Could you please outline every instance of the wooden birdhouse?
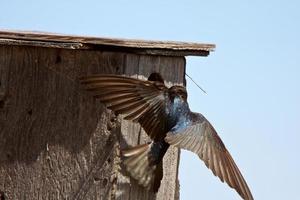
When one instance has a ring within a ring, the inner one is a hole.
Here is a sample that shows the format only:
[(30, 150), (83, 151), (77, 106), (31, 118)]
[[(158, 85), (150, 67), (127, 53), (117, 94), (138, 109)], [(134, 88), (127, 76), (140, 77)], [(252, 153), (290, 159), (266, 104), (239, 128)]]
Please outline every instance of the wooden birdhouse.
[(186, 65), (185, 56), (191, 55), (198, 56), (206, 56), (214, 49), (214, 45), (193, 43), (134, 40), (73, 36), (43, 33), (0, 31), (0, 199), (33, 199), (116, 199), (120, 200), (139, 199), (147, 200), (154, 199), (166, 200), (171, 199), (179, 199), (179, 192), (178, 169), (180, 151), (175, 148), (170, 148), (163, 160), (164, 173), (160, 188), (157, 194), (148, 191), (128, 176), (122, 167), (120, 156), (120, 149), (148, 142), (149, 138), (138, 124), (123, 120), (115, 115), (85, 91), (81, 89), (78, 78), (86, 75), (102, 73), (119, 74), (142, 79), (146, 79), (152, 72), (158, 72), (171, 84), (185, 84), (185, 69)]

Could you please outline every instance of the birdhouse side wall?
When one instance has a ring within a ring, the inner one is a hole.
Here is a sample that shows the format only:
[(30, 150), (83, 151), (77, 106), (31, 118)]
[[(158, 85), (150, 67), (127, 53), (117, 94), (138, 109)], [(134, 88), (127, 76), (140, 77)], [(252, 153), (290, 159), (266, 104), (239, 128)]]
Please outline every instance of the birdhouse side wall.
[(178, 165), (179, 151), (174, 148), (170, 148), (164, 159), (164, 178), (158, 196), (150, 193), (138, 185), (123, 172), (120, 159), (119, 150), (128, 146), (144, 143), (150, 141), (139, 125), (123, 120), (107, 109), (89, 94), (82, 89), (78, 81), (78, 77), (98, 73), (121, 74), (141, 78), (146, 78), (153, 72), (160, 72), (165, 79), (171, 83), (184, 83), (185, 61), (184, 57), (140, 55), (131, 53), (93, 50), (78, 50), (22, 46), (0, 45), (0, 52), (0, 194), (6, 199), (163, 199), (178, 199)]

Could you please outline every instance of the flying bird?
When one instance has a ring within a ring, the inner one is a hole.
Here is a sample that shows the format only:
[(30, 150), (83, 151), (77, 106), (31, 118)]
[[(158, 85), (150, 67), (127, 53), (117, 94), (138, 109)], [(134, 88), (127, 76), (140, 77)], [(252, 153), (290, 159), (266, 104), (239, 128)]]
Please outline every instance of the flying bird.
[(225, 181), (230, 187), (234, 188), (243, 199), (248, 200), (252, 200), (253, 197), (247, 184), (233, 159), (212, 125), (202, 114), (193, 112), (190, 109), (187, 100), (187, 92), (185, 87), (178, 85), (169, 88), (164, 84), (164, 80), (159, 73), (152, 73), (147, 80), (143, 80), (117, 75), (110, 75), (100, 74), (88, 76), (81, 79), (81, 82), (86, 90), (90, 91), (98, 99), (117, 114), (123, 114), (124, 119), (139, 123), (153, 142), (136, 146), (122, 151), (122, 155), (124, 159), (124, 165), (129, 173), (139, 184), (156, 192), (158, 191), (163, 174), (162, 164), (162, 160), (166, 152), (170, 145), (195, 152), (210, 170), (223, 182)]

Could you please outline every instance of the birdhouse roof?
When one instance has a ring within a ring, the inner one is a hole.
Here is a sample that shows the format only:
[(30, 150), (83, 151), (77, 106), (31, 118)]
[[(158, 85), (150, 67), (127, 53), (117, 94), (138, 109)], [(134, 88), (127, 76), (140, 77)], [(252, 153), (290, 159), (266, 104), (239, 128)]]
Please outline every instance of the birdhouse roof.
[(0, 30), (0, 45), (34, 46), (53, 48), (75, 49), (98, 50), (121, 51), (140, 54), (156, 55), (177, 56), (208, 56), (211, 51), (214, 51), (215, 46), (214, 44), (183, 42), (167, 41), (144, 40), (130, 39), (107, 38), (103, 37), (78, 36), (72, 35), (68, 35), (53, 33), (39, 32), (17, 31)]

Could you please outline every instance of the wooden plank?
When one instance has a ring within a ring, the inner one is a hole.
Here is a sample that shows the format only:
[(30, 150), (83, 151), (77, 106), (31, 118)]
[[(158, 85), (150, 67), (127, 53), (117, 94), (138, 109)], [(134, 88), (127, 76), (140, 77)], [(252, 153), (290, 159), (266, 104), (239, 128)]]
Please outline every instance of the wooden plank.
[[(36, 45), (42, 45), (46, 46), (53, 47), (53, 43), (60, 48), (69, 48), (69, 45), (63, 45), (62, 43), (70, 44), (71, 43), (75, 43), (76, 48), (88, 49), (115, 50), (120, 51), (120, 50), (128, 52), (146, 54), (158, 55), (177, 56), (183, 56), (192, 55), (205, 56), (209, 55), (209, 51), (214, 51), (216, 45), (212, 44), (193, 43), (187, 42), (162, 41), (144, 40), (122, 39), (112, 38), (108, 38), (94, 37), (80, 36), (66, 35), (50, 33), (15, 31), (8, 31), (0, 30), (0, 38), (3, 40), (20, 40), (19, 44), (23, 43), (23, 45), (35, 45), (34, 42), (38, 42)], [(17, 45), (17, 42), (10, 42), (9, 44), (13, 45)], [(78, 46), (78, 42), (82, 44), (82, 46)], [(27, 41), (33, 41), (31, 42), (25, 42)]]
[(85, 52), (44, 48), (8, 46), (0, 46), (1, 92), (6, 96), (0, 117), (0, 192), (4, 193), (6, 199), (105, 199), (109, 196), (112, 183), (114, 161), (117, 137), (112, 139), (111, 144), (109, 137), (119, 135), (118, 121), (114, 122), (114, 117), (101, 105), (79, 88), (78, 77), (90, 72), (97, 73), (115, 73), (114, 64), (118, 64), (119, 55), (115, 57), (115, 53), (104, 53), (95, 51)]
[(59, 42), (41, 41), (32, 41), (13, 39), (1, 39), (0, 37), (0, 45), (6, 45), (25, 46), (31, 46), (42, 47), (55, 48), (74, 49), (88, 49), (90, 48), (86, 46), (81, 43), (71, 42)]
[[(178, 175), (179, 157), (180, 151), (176, 148), (170, 147), (164, 158), (163, 163), (164, 174), (160, 189), (156, 195), (142, 188), (129, 178), (122, 174), (119, 175), (120, 179), (118, 179), (119, 197), (118, 195), (117, 200), (141, 199), (146, 200), (169, 200), (179, 199), (178, 190)], [(141, 55), (129, 55), (127, 57), (127, 61), (124, 67), (124, 72), (132, 77), (143, 79), (147, 79), (150, 74), (154, 72), (160, 72), (162, 75), (170, 85), (173, 83), (184, 84), (185, 60), (183, 57), (173, 58), (175, 57)], [(122, 139), (121, 148), (125, 148), (129, 146), (134, 146), (138, 144), (144, 144), (150, 141), (149, 137), (147, 135), (139, 125), (131, 123), (127, 121), (122, 121), (121, 133), (122, 132), (127, 134), (122, 134)]]

